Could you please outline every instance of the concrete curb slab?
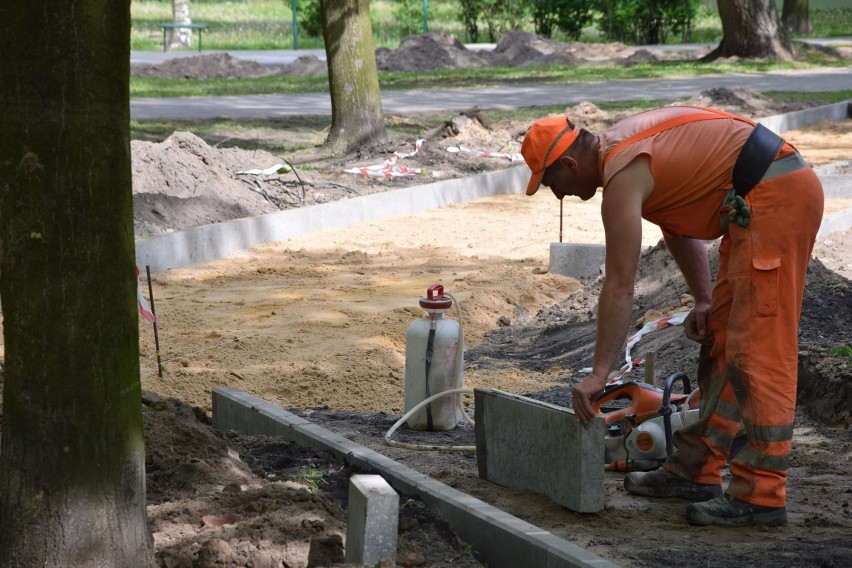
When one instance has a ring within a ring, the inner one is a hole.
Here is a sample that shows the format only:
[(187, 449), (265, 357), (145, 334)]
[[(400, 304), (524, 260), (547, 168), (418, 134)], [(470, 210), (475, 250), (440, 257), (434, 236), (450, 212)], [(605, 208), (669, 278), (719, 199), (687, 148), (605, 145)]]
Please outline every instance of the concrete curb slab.
[(386, 457), (267, 402), (234, 388), (215, 388), (213, 392), (213, 424), (220, 430), (233, 430), (246, 435), (273, 435), (309, 447), (327, 450), (345, 462), (368, 472), (379, 473), (399, 494), (416, 496), (442, 515), (461, 538), (475, 547), (490, 568), (617, 568), (616, 564), (595, 555), (546, 531)]

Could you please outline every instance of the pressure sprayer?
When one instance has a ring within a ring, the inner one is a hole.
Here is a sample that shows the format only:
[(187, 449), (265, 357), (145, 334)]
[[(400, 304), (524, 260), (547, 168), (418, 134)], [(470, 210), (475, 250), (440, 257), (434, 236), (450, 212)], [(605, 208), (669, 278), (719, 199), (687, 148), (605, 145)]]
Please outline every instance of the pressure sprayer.
[[(404, 414), (385, 436), (385, 441), (390, 445), (412, 449), (453, 449), (474, 451), (476, 446), (438, 446), (410, 444), (391, 441), (389, 437), (406, 421), (409, 428), (417, 430), (442, 431), (453, 430), (462, 418), (472, 425), (472, 420), (465, 411), (462, 398), (464, 393), (473, 393), (472, 389), (463, 388), (464, 337), (461, 308), (457, 300), (450, 294), (445, 295), (443, 285), (435, 284), (427, 289), (426, 296), (419, 299), (419, 304), (428, 315), (411, 323), (406, 334)], [(452, 307), (454, 302), (456, 306), (458, 321), (443, 318), (443, 314)]]

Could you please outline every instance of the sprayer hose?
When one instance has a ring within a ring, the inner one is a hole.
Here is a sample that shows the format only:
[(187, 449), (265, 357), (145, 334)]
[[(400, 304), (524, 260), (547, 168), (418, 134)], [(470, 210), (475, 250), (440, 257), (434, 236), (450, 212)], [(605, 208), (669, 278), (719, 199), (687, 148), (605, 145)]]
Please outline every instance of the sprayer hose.
[[(461, 395), (466, 393), (472, 394), (474, 389), (458, 388), (456, 389), (450, 389), (436, 394), (427, 398), (416, 405), (407, 412), (389, 429), (384, 438), (386, 443), (391, 446), (396, 447), (419, 450), (446, 450), (469, 451), (475, 451), (476, 446), (449, 446), (425, 445), (408, 443), (391, 440), (391, 437), (402, 424), (416, 412), (436, 399), (446, 395), (458, 395), (461, 400)], [(469, 419), (466, 412), (462, 414)]]

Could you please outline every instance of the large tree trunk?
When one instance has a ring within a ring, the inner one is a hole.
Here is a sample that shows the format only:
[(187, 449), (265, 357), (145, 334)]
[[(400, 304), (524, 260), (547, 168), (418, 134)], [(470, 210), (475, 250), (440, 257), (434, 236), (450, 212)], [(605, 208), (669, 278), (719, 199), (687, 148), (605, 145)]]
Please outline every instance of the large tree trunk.
[(145, 508), (144, 448), (138, 350), (138, 313), (136, 304), (129, 134), (129, 0), (31, 0), (0, 3), (0, 299), (2, 304), (5, 353), (0, 474), (0, 566), (146, 567), (155, 565)]
[(784, 0), (782, 12), (782, 21), (786, 30), (793, 33), (808, 34), (812, 33), (812, 27), (809, 20), (809, 0)]
[[(173, 24), (191, 24), (192, 22), (190, 11), (190, 0), (172, 0)], [(177, 28), (171, 30), (169, 41), (169, 48), (187, 47), (191, 46), (192, 40), (192, 28)]]
[(703, 58), (704, 62), (721, 57), (766, 58), (770, 59), (787, 60), (793, 58), (792, 45), (784, 29), (780, 26), (774, 0), (718, 0), (718, 8), (723, 30), (723, 39), (719, 47)]
[(323, 36), (326, 50), (332, 113), (332, 123), (327, 142), (333, 151), (347, 153), (364, 146), (387, 143), (387, 136), (384, 124), (369, 12), (368, 0), (321, 0)]

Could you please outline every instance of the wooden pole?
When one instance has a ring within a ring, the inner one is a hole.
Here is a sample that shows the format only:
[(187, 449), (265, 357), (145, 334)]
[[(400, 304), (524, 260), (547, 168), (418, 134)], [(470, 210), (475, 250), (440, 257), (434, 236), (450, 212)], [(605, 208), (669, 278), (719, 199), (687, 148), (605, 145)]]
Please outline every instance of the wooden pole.
[(155, 342), (155, 348), (158, 370), (158, 377), (163, 378), (159, 343), (157, 322), (154, 298), (152, 288), (152, 284), (149, 265), (146, 265), (146, 271), (150, 302), (151, 306), (151, 311), (154, 316), (153, 326)]

